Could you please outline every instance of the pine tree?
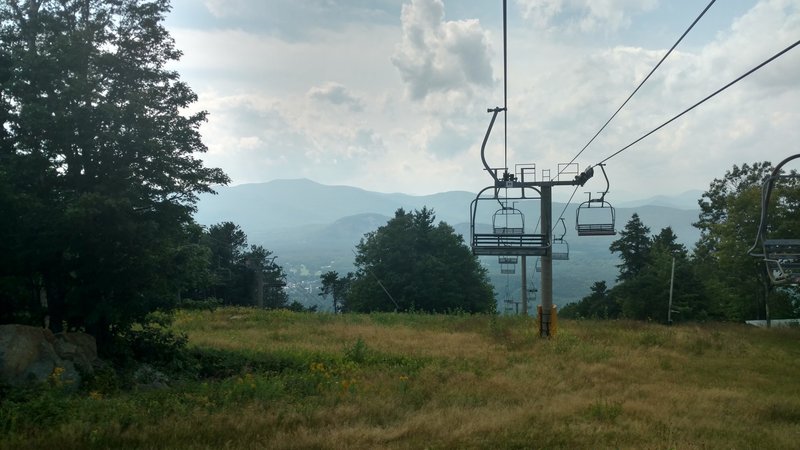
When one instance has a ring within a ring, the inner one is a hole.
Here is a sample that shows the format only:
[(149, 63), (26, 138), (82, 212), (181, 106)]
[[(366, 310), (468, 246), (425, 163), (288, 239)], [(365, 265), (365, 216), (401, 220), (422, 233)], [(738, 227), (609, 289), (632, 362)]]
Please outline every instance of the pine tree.
[(647, 263), (651, 245), (651, 240), (649, 236), (650, 229), (642, 223), (638, 215), (634, 213), (631, 218), (626, 224), (624, 230), (620, 232), (620, 238), (612, 242), (609, 248), (612, 253), (620, 253), (621, 264), (617, 266), (620, 270), (617, 280), (622, 281), (633, 279), (641, 271), (642, 271)]

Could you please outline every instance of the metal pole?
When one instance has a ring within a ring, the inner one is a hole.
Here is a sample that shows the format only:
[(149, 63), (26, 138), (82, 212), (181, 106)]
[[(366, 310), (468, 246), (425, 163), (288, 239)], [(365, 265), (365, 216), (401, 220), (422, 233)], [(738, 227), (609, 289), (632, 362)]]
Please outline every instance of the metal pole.
[(765, 283), (765, 295), (764, 300), (765, 302), (766, 328), (770, 328), (771, 327), (771, 323), (769, 307), (768, 301), (769, 291), (769, 286), (770, 288), (769, 282)]
[(527, 272), (526, 256), (522, 255), (521, 258), (521, 299), (523, 314), (527, 316), (528, 314), (528, 308), (527, 285), (527, 280), (526, 276)]
[(672, 264), (670, 284), (669, 298), (668, 315), (668, 320), (667, 322), (670, 326), (672, 323), (671, 315), (672, 311), (673, 291), (674, 280), (675, 262), (675, 258), (673, 255), (672, 260)]
[[(553, 303), (552, 274), (552, 247), (547, 249), (547, 254), (541, 257), (541, 307), (542, 311), (541, 322), (541, 337), (550, 337), (551, 314)], [(541, 186), (541, 230), (544, 235), (548, 245), (552, 244), (551, 236), (552, 232), (551, 218), (552, 212), (552, 186), (546, 185)]]

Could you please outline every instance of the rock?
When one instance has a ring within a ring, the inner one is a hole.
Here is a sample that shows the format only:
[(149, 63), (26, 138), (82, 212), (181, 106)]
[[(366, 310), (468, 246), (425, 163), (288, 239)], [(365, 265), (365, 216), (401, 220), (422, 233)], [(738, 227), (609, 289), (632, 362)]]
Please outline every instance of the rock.
[(57, 336), (47, 329), (24, 325), (10, 324), (0, 326), (0, 382), (17, 385), (33, 382), (50, 382), (65, 386), (78, 386), (81, 378), (78, 368), (85, 373), (91, 373), (97, 358), (96, 345), (92, 337), (83, 333), (61, 333)]
[(167, 389), (169, 386), (169, 378), (163, 373), (147, 364), (141, 364), (133, 374), (133, 380), (137, 389), (148, 390), (158, 390)]
[(98, 362), (97, 347), (95, 339), (91, 336), (87, 334), (78, 332), (65, 332), (56, 334), (54, 347), (57, 354), (63, 359), (70, 361), (80, 370), (84, 373), (92, 373), (95, 366)]

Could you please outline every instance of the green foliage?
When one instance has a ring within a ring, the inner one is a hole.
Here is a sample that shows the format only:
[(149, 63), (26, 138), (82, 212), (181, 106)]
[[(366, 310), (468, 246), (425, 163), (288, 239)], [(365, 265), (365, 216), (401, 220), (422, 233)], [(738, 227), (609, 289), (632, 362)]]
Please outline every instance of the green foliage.
[[(108, 346), (106, 358), (118, 372), (119, 377), (125, 378), (143, 364), (149, 365), (158, 370), (167, 372), (171, 374), (178, 374), (184, 371), (191, 363), (187, 359), (187, 335), (180, 333), (175, 333), (170, 326), (173, 319), (171, 315), (160, 313), (150, 313), (142, 322), (119, 334), (114, 336), (113, 345)], [(102, 383), (102, 380), (94, 380)]]
[(368, 350), (366, 343), (359, 337), (354, 344), (350, 347), (345, 350), (345, 359), (353, 362), (357, 364), (363, 363), (367, 360), (367, 356)]
[[(755, 239), (761, 212), (761, 187), (763, 180), (774, 170), (769, 162), (757, 162), (750, 165), (735, 166), (721, 178), (713, 180), (700, 202), (701, 214), (695, 226), (701, 230), (701, 237), (695, 249), (695, 257), (698, 263), (698, 274), (706, 280), (706, 295), (717, 302), (713, 309), (728, 320), (742, 320), (754, 318), (764, 318), (768, 300), (773, 317), (796, 317), (800, 310), (792, 298), (797, 292), (797, 286), (772, 291), (763, 261), (749, 255), (748, 250)], [(768, 205), (769, 237), (797, 237), (800, 232), (800, 194), (796, 178), (784, 178), (774, 192), (772, 204)]]
[(251, 245), (248, 249), (247, 236), (239, 226), (231, 222), (224, 222), (210, 226), (202, 235), (201, 242), (210, 252), (210, 265), (208, 269), (211, 275), (209, 284), (188, 292), (194, 296), (208, 296), (216, 298), (226, 305), (245, 305), (276, 309), (288, 307), (288, 296), (282, 288), (285, 284), (286, 275), (281, 266), (275, 263), (275, 257), (270, 251), (259, 245)]
[(622, 263), (618, 266), (620, 270), (618, 281), (628, 280), (633, 278), (643, 269), (647, 262), (651, 245), (650, 239), (648, 236), (650, 229), (643, 224), (639, 218), (638, 214), (634, 213), (630, 220), (626, 224), (624, 230), (620, 232), (620, 238), (611, 243), (609, 248), (612, 253), (619, 253)]
[(346, 304), (347, 310), (364, 312), (379, 311), (403, 311), (444, 312), (461, 310), (467, 312), (494, 312), (495, 304), (492, 288), (489, 283), (485, 270), (464, 243), (461, 235), (456, 235), (452, 227), (443, 222), (434, 226), (435, 216), (433, 211), (424, 208), (411, 214), (399, 209), (388, 223), (377, 230), (366, 235), (358, 245), (355, 263), (357, 271), (352, 282)]
[(574, 319), (585, 318), (593, 318), (606, 319), (620, 317), (620, 305), (611, 297), (605, 281), (599, 281), (594, 283), (590, 289), (591, 293), (579, 302), (566, 305), (559, 311), (559, 315), (564, 318), (570, 318)]
[(564, 318), (597, 318), (604, 319), (625, 318), (666, 322), (668, 317), (670, 286), (674, 262), (676, 282), (673, 286), (672, 321), (706, 319), (718, 314), (704, 294), (704, 286), (697, 274), (697, 265), (689, 257), (686, 248), (677, 242), (677, 237), (669, 226), (655, 235), (647, 237), (648, 229), (635, 213), (626, 226), (620, 238), (611, 244), (610, 249), (621, 254), (623, 262), (620, 266), (619, 284), (608, 290), (604, 282), (597, 282), (592, 286), (590, 294), (577, 303), (566, 305), (561, 313)]
[(218, 307), (222, 306), (222, 301), (213, 297), (200, 300), (188, 299), (181, 299), (177, 307), (184, 310), (202, 310), (213, 311)]
[(323, 297), (330, 296), (333, 304), (333, 313), (343, 312), (347, 312), (347, 299), (354, 277), (353, 273), (349, 273), (345, 276), (341, 278), (336, 271), (329, 271), (324, 273), (320, 276), (321, 282), (320, 291), (319, 295)]
[[(53, 329), (85, 329), (96, 337), (101, 354), (106, 353), (115, 336), (142, 322), (151, 310), (173, 308), (181, 290), (198, 282), (197, 270), (206, 256), (197, 250), (191, 215), (199, 193), (212, 192), (211, 185), (228, 183), (228, 178), (220, 169), (206, 168), (195, 155), (206, 151), (198, 130), (207, 113), (184, 114), (197, 97), (175, 72), (164, 68), (181, 56), (162, 23), (169, 6), (167, 1), (90, 2), (81, 0), (67, 0), (60, 2), (0, 2), (0, 205), (4, 212), (0, 230), (5, 238), (0, 246), (0, 298), (9, 299), (14, 311), (3, 310), (4, 319), (41, 323), (45, 312)], [(40, 309), (46, 297), (47, 310)]]
[(204, 347), (190, 349), (188, 353), (193, 362), (192, 370), (188, 374), (200, 379), (222, 379), (254, 372), (263, 373), (279, 373), (301, 371), (305, 370), (312, 362), (322, 360), (329, 363), (329, 360), (316, 354), (301, 352), (272, 351), (268, 353), (225, 350)]

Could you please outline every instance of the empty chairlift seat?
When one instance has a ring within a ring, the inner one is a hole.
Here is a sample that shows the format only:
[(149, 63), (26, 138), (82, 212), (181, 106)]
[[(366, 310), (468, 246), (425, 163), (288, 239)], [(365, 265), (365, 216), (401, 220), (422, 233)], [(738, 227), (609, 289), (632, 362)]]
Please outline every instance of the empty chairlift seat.
[(767, 239), (763, 241), (764, 257), (768, 273), (773, 283), (778, 284), (796, 284), (800, 283), (800, 239)]
[(560, 218), (558, 222), (560, 225), (561, 232), (560, 236), (553, 239), (551, 251), (551, 256), (552, 260), (569, 260), (569, 245), (564, 238), (566, 234), (566, 226), (563, 218)]
[(576, 231), (579, 236), (612, 236), (616, 234), (615, 229), (615, 210), (611, 204), (602, 199), (593, 199), (582, 203), (578, 207), (576, 211)]
[(569, 260), (569, 245), (565, 240), (561, 239), (554, 239), (553, 243), (552, 248), (551, 256), (552, 260)]
[(518, 261), (518, 256), (499, 256), (498, 261), (502, 274), (513, 274), (516, 272), (516, 268)]
[(588, 200), (580, 204), (576, 210), (576, 231), (579, 236), (612, 236), (616, 234), (615, 229), (615, 211), (612, 205), (604, 199), (609, 190), (610, 183), (603, 164), (599, 164), (594, 167), (600, 167), (606, 182), (606, 189), (601, 194), (599, 198), (592, 199), (590, 194)]
[(510, 256), (540, 256), (546, 254), (549, 248), (545, 234), (525, 233), (525, 218), (521, 211), (512, 207), (504, 206), (493, 214), (492, 221), (492, 233), (475, 233), (475, 210), (477, 206), (477, 200), (486, 200), (479, 198), (473, 203), (472, 232), (472, 237), (471, 241), (473, 253), (477, 255)]

